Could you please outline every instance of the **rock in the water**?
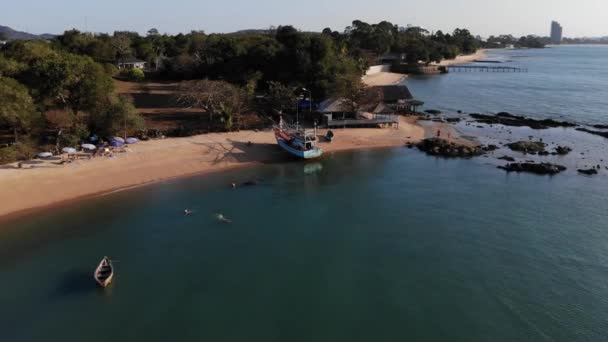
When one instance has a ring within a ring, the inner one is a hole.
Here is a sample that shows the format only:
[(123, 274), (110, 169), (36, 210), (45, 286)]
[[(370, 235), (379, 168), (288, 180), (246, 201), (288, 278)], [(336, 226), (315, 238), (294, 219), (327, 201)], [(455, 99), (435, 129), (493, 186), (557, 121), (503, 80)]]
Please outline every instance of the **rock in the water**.
[(538, 163), (526, 162), (524, 163), (510, 163), (504, 166), (498, 166), (498, 168), (502, 169), (508, 172), (527, 172), (542, 175), (554, 175), (566, 170), (566, 167), (557, 164), (545, 163)]
[(435, 115), (440, 114), (441, 114), (441, 111), (433, 109), (428, 109), (430, 110), (425, 110), (426, 113)]
[(516, 151), (527, 153), (535, 153), (544, 152), (545, 150), (546, 144), (542, 142), (528, 141), (518, 141), (518, 142), (507, 144), (507, 145), (511, 150)]
[(593, 175), (598, 174), (598, 171), (594, 168), (590, 168), (592, 169), (578, 169), (578, 172), (584, 174), (589, 175)]
[(490, 145), (483, 146), (481, 147), (483, 151), (488, 152), (494, 151), (498, 149), (498, 146), (497, 146), (493, 144), (488, 144)]
[(469, 115), (477, 120), (475, 121), (490, 124), (501, 124), (507, 126), (521, 127), (526, 126), (535, 129), (543, 129), (555, 127), (574, 127), (578, 125), (568, 122), (561, 122), (550, 119), (538, 120), (510, 114), (511, 113), (502, 112), (495, 115), (490, 115), (474, 113)]
[(608, 129), (608, 125), (598, 124), (591, 126), (598, 129)]
[(601, 136), (605, 138), (608, 138), (608, 132), (598, 131), (591, 130), (584, 128), (577, 128), (576, 130), (584, 132), (595, 135)]
[(570, 147), (566, 146), (559, 146), (555, 148), (555, 152), (559, 155), (566, 155), (572, 151), (572, 150)]
[(446, 121), (450, 123), (457, 123), (461, 121), (461, 119), (459, 118), (446, 118)]
[(430, 138), (424, 140), (417, 144), (417, 146), (420, 150), (425, 152), (430, 155), (440, 156), (454, 158), (468, 158), (482, 155), (484, 152), (479, 146), (470, 146), (462, 145), (439, 138)]
[(507, 156), (503, 156), (496, 159), (508, 161), (510, 162), (514, 162), (515, 160), (515, 158)]

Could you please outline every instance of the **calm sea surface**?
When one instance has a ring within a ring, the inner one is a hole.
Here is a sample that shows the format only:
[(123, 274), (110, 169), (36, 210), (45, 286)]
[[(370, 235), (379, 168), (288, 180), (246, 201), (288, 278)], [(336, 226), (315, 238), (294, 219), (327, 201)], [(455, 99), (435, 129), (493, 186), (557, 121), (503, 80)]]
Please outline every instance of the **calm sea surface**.
[(608, 124), (608, 46), (564, 46), (542, 49), (514, 50), (499, 50), (491, 51), (486, 59), (504, 62), (499, 64), (475, 64), (489, 66), (507, 66), (528, 68), (529, 73), (506, 73), (456, 72), (441, 76), (421, 77), (411, 77), (406, 82), (415, 96), (426, 103), (426, 108), (434, 108), (449, 112), (461, 111), (465, 112), (492, 113), (503, 111), (541, 118), (551, 118), (589, 124)]
[[(408, 148), (327, 155), (316, 163), (289, 162), (160, 183), (30, 215), (0, 227), (0, 341), (8, 341), (430, 341), (604, 341), (608, 339), (608, 182), (607, 176), (587, 177), (572, 173), (549, 177), (501, 173), (486, 157), (473, 160), (445, 160), (428, 157)], [(441, 99), (423, 98), (428, 102), (436, 101), (451, 109), (524, 112), (552, 115), (587, 114), (585, 121), (602, 122), (607, 97), (592, 96), (596, 106), (570, 110), (526, 91), (546, 94), (559, 87), (548, 81), (530, 81), (528, 91), (517, 77), (536, 77), (533, 65), (556, 63), (551, 55), (563, 51), (574, 58), (582, 51), (608, 52), (605, 48), (566, 48), (509, 52), (527, 55), (516, 62), (529, 64), (530, 74), (453, 74), (425, 80), (409, 80), (416, 95), (437, 90)], [(115, 282), (105, 291), (97, 289), (91, 277), (94, 268), (104, 254), (117, 260)], [(586, 97), (580, 84), (602, 82), (591, 77), (564, 88)], [(504, 94), (508, 88), (513, 98), (530, 97), (517, 103), (494, 99), (489, 93)], [(260, 185), (232, 190), (228, 183), (259, 179)], [(217, 212), (233, 220), (232, 225), (217, 221)], [(184, 207), (194, 210), (193, 216), (182, 215)], [(555, 97), (564, 104), (579, 98), (568, 95), (571, 100)], [(468, 91), (470, 97), (457, 100)]]

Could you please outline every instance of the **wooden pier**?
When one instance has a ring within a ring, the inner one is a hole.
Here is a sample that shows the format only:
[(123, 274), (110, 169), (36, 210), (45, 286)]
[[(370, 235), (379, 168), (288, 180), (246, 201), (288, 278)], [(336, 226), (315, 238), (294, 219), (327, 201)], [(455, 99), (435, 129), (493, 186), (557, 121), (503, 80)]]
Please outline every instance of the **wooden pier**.
[(396, 115), (379, 115), (372, 119), (361, 118), (359, 119), (339, 119), (327, 120), (326, 125), (329, 128), (335, 128), (358, 127), (371, 127), (378, 126), (383, 127), (388, 126), (392, 127), (396, 126), (398, 129), (399, 123), (399, 117)]
[(461, 65), (454, 65), (446, 67), (449, 72), (519, 72), (528, 73), (528, 68), (515, 67), (497, 66), (491, 66)]

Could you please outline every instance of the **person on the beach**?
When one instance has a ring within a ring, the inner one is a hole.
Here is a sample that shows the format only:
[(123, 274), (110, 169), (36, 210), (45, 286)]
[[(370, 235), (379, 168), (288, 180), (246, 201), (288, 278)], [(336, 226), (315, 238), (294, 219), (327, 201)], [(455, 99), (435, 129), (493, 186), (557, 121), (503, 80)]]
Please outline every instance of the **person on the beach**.
[(439, 128), (437, 131), (437, 137), (439, 138), (441, 134), (441, 130)]
[(447, 134), (447, 139), (450, 140), (451, 138), (451, 134), (449, 131)]

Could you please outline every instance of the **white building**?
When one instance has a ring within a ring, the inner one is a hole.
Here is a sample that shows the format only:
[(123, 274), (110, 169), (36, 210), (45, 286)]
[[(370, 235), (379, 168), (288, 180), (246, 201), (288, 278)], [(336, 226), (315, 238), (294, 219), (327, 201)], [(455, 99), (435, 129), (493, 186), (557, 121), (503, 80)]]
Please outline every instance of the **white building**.
[(117, 64), (118, 69), (122, 70), (125, 69), (144, 69), (146, 65), (146, 62), (135, 58), (126, 58), (118, 61)]

